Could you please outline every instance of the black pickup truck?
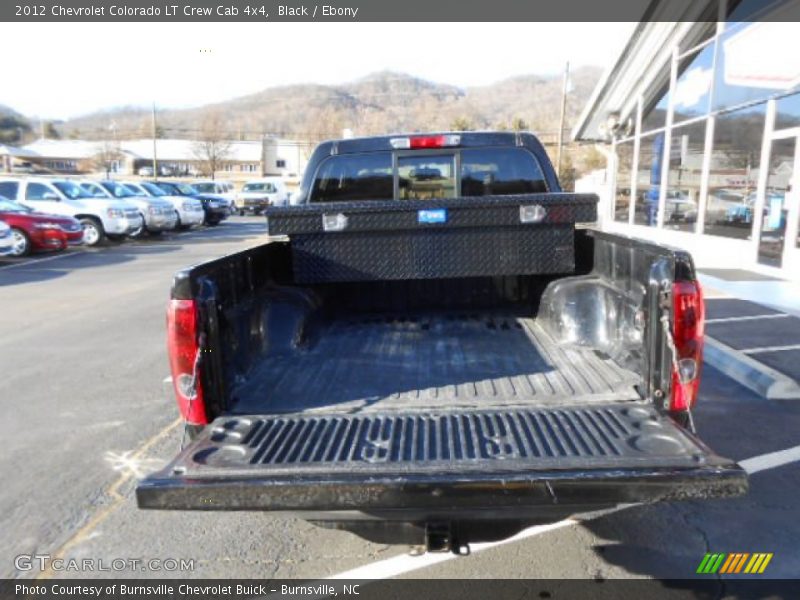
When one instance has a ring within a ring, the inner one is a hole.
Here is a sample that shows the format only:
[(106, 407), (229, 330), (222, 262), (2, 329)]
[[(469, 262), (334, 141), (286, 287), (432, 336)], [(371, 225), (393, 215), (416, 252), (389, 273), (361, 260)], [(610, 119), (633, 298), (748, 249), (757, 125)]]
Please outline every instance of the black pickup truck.
[(599, 231), (585, 225), (596, 220), (597, 196), (562, 193), (544, 149), (530, 133), (483, 133), (372, 137), (322, 143), (311, 157), (300, 191), (300, 206), (266, 210), (272, 242), (180, 271), (174, 279), (168, 313), (168, 347), (176, 397), (190, 440), (167, 467), (138, 483), (138, 505), (146, 509), (289, 511), (322, 526), (347, 530), (381, 543), (424, 544), (429, 549), (463, 552), (470, 542), (503, 539), (530, 525), (620, 503), (743, 495), (747, 491), (747, 476), (735, 462), (716, 455), (696, 437), (690, 412), (697, 399), (703, 344), (703, 297), (687, 252)]

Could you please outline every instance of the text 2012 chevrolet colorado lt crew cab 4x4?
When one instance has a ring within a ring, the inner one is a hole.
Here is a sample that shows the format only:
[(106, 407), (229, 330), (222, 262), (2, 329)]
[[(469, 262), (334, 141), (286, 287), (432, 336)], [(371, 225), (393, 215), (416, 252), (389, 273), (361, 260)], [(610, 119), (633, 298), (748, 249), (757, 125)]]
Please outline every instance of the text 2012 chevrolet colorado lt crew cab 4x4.
[(596, 220), (596, 195), (563, 193), (541, 144), (530, 134), (488, 132), (362, 138), (322, 143), (310, 159), (301, 189), (301, 206), (266, 209), (269, 231), (286, 238), (184, 270), (175, 276), (168, 314), (168, 344), (175, 394), (192, 440), (166, 468), (138, 483), (138, 506), (151, 509), (292, 511), (319, 525), (348, 530), (382, 543), (425, 544), (428, 549), (461, 552), (470, 542), (504, 538), (532, 524), (560, 519), (572, 513), (630, 502), (732, 496), (746, 492), (747, 476), (735, 462), (718, 456), (695, 436), (690, 412), (697, 399), (703, 340), (703, 297), (688, 253), (575, 225)]

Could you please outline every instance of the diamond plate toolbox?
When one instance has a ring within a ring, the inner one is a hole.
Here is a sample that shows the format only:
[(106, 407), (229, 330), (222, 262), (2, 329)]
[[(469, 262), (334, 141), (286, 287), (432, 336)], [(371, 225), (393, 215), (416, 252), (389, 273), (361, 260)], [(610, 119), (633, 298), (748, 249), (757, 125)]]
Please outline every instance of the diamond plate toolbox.
[(266, 209), (270, 235), (290, 235), (295, 280), (299, 283), (445, 278), (526, 274), (568, 273), (574, 270), (574, 223), (596, 221), (597, 198), (594, 194), (545, 194), (403, 201), (341, 202)]

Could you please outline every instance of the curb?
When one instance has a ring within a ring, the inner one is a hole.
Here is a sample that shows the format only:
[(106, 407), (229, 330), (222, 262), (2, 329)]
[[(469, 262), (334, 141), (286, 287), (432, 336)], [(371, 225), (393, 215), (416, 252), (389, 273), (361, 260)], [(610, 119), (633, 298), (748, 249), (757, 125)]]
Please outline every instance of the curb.
[(800, 400), (800, 384), (795, 380), (712, 338), (705, 337), (704, 361), (762, 397), (767, 399), (782, 400)]

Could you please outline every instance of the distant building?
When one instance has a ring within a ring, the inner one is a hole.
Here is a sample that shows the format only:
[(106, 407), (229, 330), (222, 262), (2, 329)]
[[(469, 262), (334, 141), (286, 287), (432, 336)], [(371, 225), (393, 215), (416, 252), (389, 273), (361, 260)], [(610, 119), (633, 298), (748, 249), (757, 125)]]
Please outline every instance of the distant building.
[(800, 281), (800, 68), (798, 3), (757, 0), (696, 0), (685, 3), (685, 22), (659, 21), (660, 12), (675, 8), (675, 0), (652, 0), (648, 22), (639, 23), (617, 60), (601, 79), (572, 134), (575, 139), (608, 143), (608, 168), (576, 184), (577, 189), (599, 191), (601, 198), (600, 212), (602, 228), (689, 249), (700, 266), (745, 269)]
[[(18, 149), (26, 162), (47, 171), (69, 174), (103, 171), (107, 167), (110, 172), (126, 175), (136, 174), (144, 167), (152, 167), (154, 150), (153, 139), (113, 141), (61, 140), (41, 139)], [(230, 178), (257, 177), (263, 175), (278, 175), (293, 179), (301, 176), (313, 147), (313, 143), (273, 138), (267, 138), (263, 141), (234, 141), (221, 143), (225, 148), (215, 175)], [(197, 143), (191, 140), (157, 139), (155, 151), (158, 168), (168, 168), (172, 174), (198, 176), (203, 173), (205, 164)]]

